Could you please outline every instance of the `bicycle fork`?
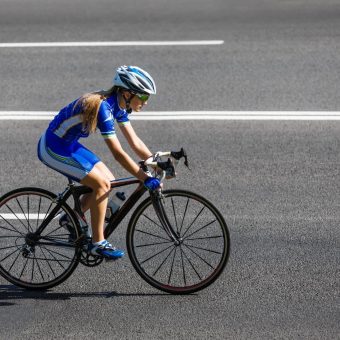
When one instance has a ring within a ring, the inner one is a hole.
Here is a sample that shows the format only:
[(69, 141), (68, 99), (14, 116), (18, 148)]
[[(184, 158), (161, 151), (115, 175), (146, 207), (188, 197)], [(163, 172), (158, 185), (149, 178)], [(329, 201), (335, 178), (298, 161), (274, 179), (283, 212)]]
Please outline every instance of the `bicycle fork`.
[(179, 245), (183, 242), (182, 241), (179, 234), (174, 230), (166, 214), (163, 201), (164, 201), (164, 197), (161, 190), (157, 190), (151, 194), (151, 197), (154, 208), (158, 218), (163, 228), (166, 233), (174, 243), (177, 247)]

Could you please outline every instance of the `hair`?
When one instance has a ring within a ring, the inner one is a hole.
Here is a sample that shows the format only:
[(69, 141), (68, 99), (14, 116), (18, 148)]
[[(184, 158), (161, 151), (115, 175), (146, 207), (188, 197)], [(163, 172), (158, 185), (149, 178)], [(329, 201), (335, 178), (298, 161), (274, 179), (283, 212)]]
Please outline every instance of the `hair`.
[(119, 88), (114, 86), (109, 89), (84, 94), (79, 98), (74, 106), (73, 110), (79, 109), (81, 114), (83, 115), (82, 123), (83, 127), (87, 132), (92, 133), (96, 131), (97, 123), (97, 119), (100, 105), (103, 100), (109, 97), (113, 94), (118, 92)]

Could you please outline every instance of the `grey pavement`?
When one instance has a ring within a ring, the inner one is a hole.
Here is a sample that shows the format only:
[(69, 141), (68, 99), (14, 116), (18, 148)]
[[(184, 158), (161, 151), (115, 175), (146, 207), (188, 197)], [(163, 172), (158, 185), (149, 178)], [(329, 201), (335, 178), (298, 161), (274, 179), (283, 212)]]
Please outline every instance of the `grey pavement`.
[[(168, 186), (185, 188), (203, 194), (221, 210), (230, 229), (232, 246), (229, 262), (222, 276), (209, 288), (190, 296), (171, 296), (155, 290), (138, 276), (127, 257), (113, 264), (106, 263), (92, 269), (79, 266), (67, 281), (45, 293), (22, 291), (0, 277), (0, 339), (89, 339), (95, 337), (112, 339), (339, 339), (339, 289), (340, 238), (339, 219), (339, 148), (340, 124), (335, 122), (206, 121), (135, 121), (133, 125), (142, 139), (155, 150), (187, 147), (193, 172), (180, 167), (178, 179), (169, 182)], [(339, 19), (340, 7), (337, 1), (188, 1), (53, 1), (0, 1), (0, 42), (114, 40), (179, 40), (224, 39), (223, 46), (90, 48), (0, 49), (0, 110), (56, 110), (86, 91), (109, 86), (113, 68), (121, 64), (137, 64), (150, 71), (158, 84), (158, 95), (149, 102), (147, 110), (339, 110)], [(48, 121), (0, 121), (0, 195), (20, 186), (39, 186), (59, 193), (67, 183), (64, 178), (45, 167), (36, 157), (36, 144)], [(96, 134), (85, 141), (113, 170), (118, 178), (126, 175), (109, 154), (100, 136)], [(128, 220), (124, 220), (112, 241), (123, 248)]]

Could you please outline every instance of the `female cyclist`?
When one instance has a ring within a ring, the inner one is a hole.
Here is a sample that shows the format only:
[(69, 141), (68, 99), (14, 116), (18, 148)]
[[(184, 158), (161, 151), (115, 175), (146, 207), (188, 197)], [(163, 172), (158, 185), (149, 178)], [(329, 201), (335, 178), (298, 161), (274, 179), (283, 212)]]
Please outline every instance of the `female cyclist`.
[[(46, 131), (39, 140), (38, 149), (38, 158), (49, 167), (80, 183), (93, 189), (92, 193), (83, 195), (81, 202), (83, 212), (90, 210), (92, 233), (92, 243), (89, 247), (89, 251), (94, 255), (98, 255), (110, 259), (117, 259), (123, 256), (124, 252), (112, 246), (104, 237), (104, 222), (110, 188), (110, 181), (114, 180), (114, 176), (105, 164), (92, 152), (78, 142), (79, 137), (87, 137), (98, 128), (113, 156), (124, 168), (134, 176), (143, 181), (145, 186), (150, 190), (156, 189), (160, 184), (159, 180), (153, 177), (148, 177), (123, 149), (116, 135), (114, 120), (117, 122), (124, 136), (135, 153), (142, 159), (148, 159), (152, 154), (148, 148), (136, 134), (129, 121), (128, 114), (134, 111), (139, 112), (147, 102), (149, 95), (156, 94), (155, 82), (147, 72), (136, 66), (121, 66), (116, 71), (111, 89), (86, 94), (71, 103), (60, 111), (52, 121)], [(61, 218), (60, 222), (64, 227), (68, 223)]]

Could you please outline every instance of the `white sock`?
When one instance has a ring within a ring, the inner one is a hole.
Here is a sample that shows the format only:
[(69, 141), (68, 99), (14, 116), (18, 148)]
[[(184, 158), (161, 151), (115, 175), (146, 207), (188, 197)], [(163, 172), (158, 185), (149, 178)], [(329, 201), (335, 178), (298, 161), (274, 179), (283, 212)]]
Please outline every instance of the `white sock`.
[(106, 241), (104, 238), (104, 240), (97, 242), (93, 243), (93, 245), (98, 246), (107, 242)]

